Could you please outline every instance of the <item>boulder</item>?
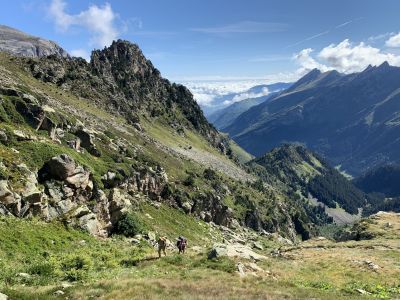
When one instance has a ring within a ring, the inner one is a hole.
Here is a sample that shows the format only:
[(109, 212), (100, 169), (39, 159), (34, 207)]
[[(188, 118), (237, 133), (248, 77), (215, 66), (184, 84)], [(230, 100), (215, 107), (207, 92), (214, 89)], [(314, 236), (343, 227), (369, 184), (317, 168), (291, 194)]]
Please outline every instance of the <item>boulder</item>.
[(90, 172), (85, 170), (84, 169), (83, 167), (79, 166), (74, 170), (72, 175), (65, 178), (65, 181), (70, 185), (76, 188), (79, 188), (84, 189), (89, 188), (89, 190), (93, 190), (93, 184), (91, 180), (90, 179)]
[(80, 140), (80, 146), (84, 148), (91, 154), (94, 156), (99, 157), (101, 156), (101, 152), (97, 149), (95, 144), (94, 141), (94, 137), (91, 133), (84, 129), (80, 129), (76, 131), (75, 134)]
[(76, 165), (74, 160), (66, 154), (61, 154), (61, 155), (51, 158), (39, 172), (40, 177), (48, 177), (42, 179), (48, 179), (64, 180), (71, 176), (75, 174)]
[(115, 224), (123, 213), (127, 212), (131, 206), (131, 203), (127, 195), (123, 194), (119, 189), (115, 188), (111, 190), (109, 197), (109, 208), (110, 220), (112, 224)]
[(61, 296), (65, 294), (65, 292), (61, 290), (58, 290), (53, 293), (55, 296)]
[(268, 258), (266, 257), (258, 254), (251, 250), (248, 246), (244, 245), (236, 244), (215, 244), (210, 252), (209, 251), (208, 258), (210, 259), (227, 256), (225, 257), (237, 257), (247, 259), (252, 259), (256, 261), (260, 260), (264, 260)]
[(22, 198), (24, 202), (35, 203), (39, 203), (42, 201), (42, 197), (43, 193), (38, 188), (38, 182), (36, 176), (36, 174), (32, 172), (23, 164), (22, 164), (18, 166), (18, 168), (21, 173), (25, 175), (26, 180), (23, 191), (21, 193)]
[(192, 204), (190, 202), (186, 201), (187, 202), (182, 203), (182, 208), (186, 214), (189, 214), (190, 213), (192, 208)]
[(10, 298), (8, 296), (0, 292), (0, 300), (7, 300)]
[(254, 242), (253, 244), (253, 248), (261, 251), (264, 250), (263, 246), (258, 242)]
[(14, 130), (13, 133), (15, 137), (18, 141), (28, 141), (34, 140), (38, 139), (34, 136), (21, 130)]
[(0, 143), (6, 144), (9, 140), (9, 139), (5, 131), (1, 130), (0, 131)]
[(243, 263), (239, 262), (237, 265), (237, 269), (239, 273), (240, 276), (243, 277), (246, 275), (244, 269), (245, 271), (245, 265), (244, 267)]
[(0, 202), (1, 202), (6, 205), (14, 203), (15, 200), (13, 192), (9, 189), (8, 182), (7, 180), (0, 180)]
[(97, 216), (93, 213), (89, 213), (84, 215), (78, 219), (78, 223), (81, 229), (82, 229), (93, 235), (102, 235), (102, 226), (100, 222), (98, 221)]
[(147, 236), (148, 240), (151, 241), (156, 241), (156, 235), (153, 231), (149, 231), (146, 236)]

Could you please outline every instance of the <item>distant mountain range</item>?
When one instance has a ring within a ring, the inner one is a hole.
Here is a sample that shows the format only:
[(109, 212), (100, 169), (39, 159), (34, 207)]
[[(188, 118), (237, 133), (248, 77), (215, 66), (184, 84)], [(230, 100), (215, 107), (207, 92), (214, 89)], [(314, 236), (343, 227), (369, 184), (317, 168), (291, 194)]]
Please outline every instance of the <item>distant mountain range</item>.
[[(275, 84), (265, 85), (257, 85), (242, 93), (231, 94), (223, 96), (221, 99), (227, 99), (223, 101), (232, 101), (237, 97), (241, 95), (251, 95), (250, 98), (235, 102), (227, 106), (225, 106), (207, 115), (207, 119), (217, 128), (222, 131), (234, 121), (236, 117), (243, 113), (252, 107), (262, 103), (272, 98), (282, 91), (290, 87), (293, 83), (284, 83), (280, 82)], [(265, 93), (265, 91), (268, 91), (268, 95), (256, 96)]]
[(228, 126), (224, 130), (242, 147), (255, 156), (263, 155), (267, 151), (283, 143), (294, 142), (305, 144), (309, 148), (324, 156), (334, 165), (340, 165), (342, 169), (354, 175), (358, 175), (370, 168), (388, 162), (400, 162), (400, 68), (391, 66), (386, 62), (379, 66), (375, 67), (370, 66), (360, 73), (346, 75), (333, 71), (322, 73), (318, 70), (313, 70), (295, 83), (289, 88), (272, 99), (252, 107), (240, 115)]

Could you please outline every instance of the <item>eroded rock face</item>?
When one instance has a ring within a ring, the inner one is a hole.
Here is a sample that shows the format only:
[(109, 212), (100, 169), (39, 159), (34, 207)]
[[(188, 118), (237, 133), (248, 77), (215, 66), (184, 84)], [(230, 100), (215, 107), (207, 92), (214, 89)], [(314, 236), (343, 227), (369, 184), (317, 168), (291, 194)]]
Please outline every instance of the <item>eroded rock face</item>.
[(212, 221), (218, 225), (229, 226), (232, 221), (233, 213), (232, 209), (225, 205), (221, 200), (220, 196), (215, 196), (211, 194), (200, 194), (197, 198), (193, 200), (194, 202), (192, 208), (191, 207), (192, 212), (199, 216), (204, 220), (208, 222)]
[(68, 53), (59, 46), (54, 42), (40, 38), (32, 36), (10, 27), (2, 25), (0, 25), (0, 50), (10, 53), (14, 55), (28, 57), (41, 57), (51, 55), (55, 55), (63, 57), (68, 57)]

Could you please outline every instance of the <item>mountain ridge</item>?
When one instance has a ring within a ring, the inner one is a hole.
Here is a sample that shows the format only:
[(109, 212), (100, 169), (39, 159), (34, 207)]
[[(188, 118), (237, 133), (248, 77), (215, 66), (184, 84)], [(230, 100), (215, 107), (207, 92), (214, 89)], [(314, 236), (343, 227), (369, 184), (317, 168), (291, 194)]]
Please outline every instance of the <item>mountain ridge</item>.
[[(386, 63), (376, 67), (368, 68), (362, 72), (346, 75), (331, 71), (326, 73), (312, 72), (313, 80), (308, 81), (306, 76), (301, 79), (288, 90), (271, 101), (251, 108), (236, 119), (226, 130), (234, 140), (246, 150), (255, 155), (259, 155), (277, 145), (287, 142), (297, 142), (304, 143), (313, 150), (321, 154), (335, 165), (340, 165), (350, 173), (359, 174), (371, 167), (387, 161), (396, 161), (400, 159), (395, 151), (400, 145), (393, 140), (398, 125), (397, 114), (400, 108), (396, 100), (399, 96), (398, 91), (400, 84), (399, 78), (400, 68), (391, 66)], [(390, 148), (386, 145), (395, 143)]]

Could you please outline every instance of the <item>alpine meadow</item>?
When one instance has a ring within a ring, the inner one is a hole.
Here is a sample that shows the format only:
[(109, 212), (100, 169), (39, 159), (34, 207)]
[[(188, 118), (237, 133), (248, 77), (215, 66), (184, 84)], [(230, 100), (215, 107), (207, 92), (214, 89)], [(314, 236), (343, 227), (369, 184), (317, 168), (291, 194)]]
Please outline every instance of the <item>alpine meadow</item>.
[(189, 1), (177, 0), (125, 1), (17, 0), (2, 2), (0, 12), (0, 300), (35, 299), (400, 299), (400, 30), (398, 19), (399, 1), (348, 0), (328, 1), (309, 0)]

